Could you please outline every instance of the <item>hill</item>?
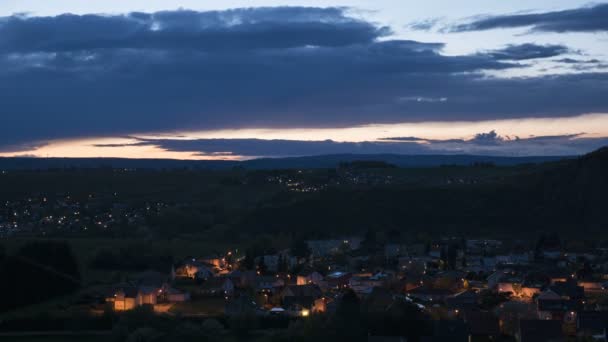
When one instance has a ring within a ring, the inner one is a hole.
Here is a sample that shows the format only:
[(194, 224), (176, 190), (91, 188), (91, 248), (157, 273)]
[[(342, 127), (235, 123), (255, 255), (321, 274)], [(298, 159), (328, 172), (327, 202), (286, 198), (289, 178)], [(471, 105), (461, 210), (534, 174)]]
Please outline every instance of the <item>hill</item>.
[[(244, 221), (243, 226), (260, 231), (276, 230), (280, 231), (288, 227), (291, 231), (316, 233), (326, 231), (346, 233), (352, 230), (364, 231), (369, 228), (380, 230), (395, 230), (410, 234), (430, 233), (441, 234), (480, 234), (509, 236), (523, 239), (533, 237), (541, 232), (554, 231), (562, 234), (593, 238), (606, 235), (604, 229), (608, 224), (608, 218), (605, 214), (605, 198), (608, 191), (608, 149), (603, 149), (578, 158), (548, 163), (507, 168), (511, 173), (501, 173), (490, 181), (467, 183), (440, 184), (427, 182), (386, 186), (332, 188), (296, 202), (277, 202), (275, 206), (259, 208)], [(459, 172), (459, 168), (450, 168), (443, 170), (446, 176)], [(467, 168), (466, 174), (471, 174), (471, 168)]]
[(380, 161), (400, 167), (434, 167), (444, 165), (459, 165), (463, 166), (475, 163), (490, 163), (500, 166), (506, 166), (562, 160), (573, 157), (543, 156), (517, 157), (482, 156), (472, 155), (412, 155), (378, 154), (363, 155), (357, 154), (339, 154), (337, 155), (329, 155), (277, 158), (264, 158), (241, 161), (215, 160), (190, 160), (102, 158), (0, 158), (0, 170), (32, 170), (78, 168), (117, 168), (140, 169), (200, 169), (223, 170), (238, 167), (255, 170), (288, 169), (304, 169), (335, 168), (342, 162), (365, 161)]
[[(74, 231), (57, 230), (57, 234), (84, 236), (102, 235), (127, 237), (160, 236), (176, 237), (182, 234), (202, 234), (217, 241), (224, 239), (228, 242), (248, 240), (264, 235), (279, 236), (336, 236), (364, 232), (370, 229), (401, 232), (402, 236), (415, 236), (419, 234), (510, 236), (516, 238), (533, 238), (541, 232), (551, 231), (593, 238), (605, 236), (608, 217), (604, 214), (605, 196), (608, 191), (608, 148), (576, 158), (555, 160), (534, 164), (531, 158), (504, 158), (457, 156), (383, 156), (382, 161), (359, 155), (310, 157), (238, 162), (209, 162), (167, 161), (166, 170), (155, 160), (110, 160), (117, 163), (129, 163), (129, 169), (97, 168), (92, 166), (105, 160), (94, 159), (86, 160), (90, 168), (66, 168), (10, 170), (0, 176), (0, 200), (19, 201), (16, 208), (7, 207), (0, 217), (9, 217), (13, 211), (31, 211), (29, 199), (47, 197), (51, 201), (70, 195), (72, 200), (82, 204), (90, 215), (96, 216), (95, 210), (123, 210), (138, 213), (155, 202), (158, 212), (152, 217), (145, 217), (139, 226), (117, 223), (118, 228), (83, 232), (76, 223)], [(43, 215), (66, 215), (49, 208)], [(29, 167), (40, 167), (39, 160), (29, 159)], [(304, 165), (333, 165), (326, 168), (303, 168)], [(30, 223), (34, 230), (40, 225), (39, 220)], [(211, 165), (200, 170), (190, 165)], [(416, 167), (391, 167), (406, 163)], [(517, 163), (504, 167), (499, 163)], [(143, 170), (134, 166), (151, 166)], [(66, 161), (51, 160), (57, 164)]]

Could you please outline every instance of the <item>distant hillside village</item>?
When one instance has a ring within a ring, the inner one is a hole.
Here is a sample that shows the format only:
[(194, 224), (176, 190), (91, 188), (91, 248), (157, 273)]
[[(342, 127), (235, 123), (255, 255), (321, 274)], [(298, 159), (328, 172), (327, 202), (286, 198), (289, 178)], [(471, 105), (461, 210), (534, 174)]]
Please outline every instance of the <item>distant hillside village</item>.
[(315, 316), (340, 314), (344, 301), (356, 301), (358, 310), (380, 314), (388, 312), (401, 305), (412, 307), (429, 326), (427, 341), (439, 341), (443, 334), (449, 334), (449, 341), (494, 341), (509, 337), (521, 341), (562, 341), (576, 337), (605, 342), (608, 324), (608, 249), (596, 249), (581, 253), (565, 250), (556, 236), (542, 236), (533, 248), (524, 248), (520, 245), (487, 239), (445, 238), (425, 244), (377, 244), (372, 232), (363, 237), (348, 237), (332, 240), (313, 240), (297, 242), (290, 248), (256, 256), (252, 251), (229, 250), (219, 255), (190, 257), (173, 264), (166, 272), (146, 271), (104, 288), (102, 304), (98, 304), (91, 310), (100, 315), (108, 309), (119, 313), (149, 306), (156, 314), (186, 317), (231, 317), (236, 316), (287, 317), (291, 319), (308, 319)]

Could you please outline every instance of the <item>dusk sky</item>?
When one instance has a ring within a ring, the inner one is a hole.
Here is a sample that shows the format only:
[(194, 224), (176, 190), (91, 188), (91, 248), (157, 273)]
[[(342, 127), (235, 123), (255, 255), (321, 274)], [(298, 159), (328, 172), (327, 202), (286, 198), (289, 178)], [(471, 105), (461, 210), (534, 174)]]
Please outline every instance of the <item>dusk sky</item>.
[(469, 154), (510, 156), (583, 154), (608, 144), (608, 3), (570, 0), (504, 1), (499, 0), (423, 1), (383, 0), (249, 1), (106, 0), (0, 0), (0, 156), (169, 158), (190, 159), (238, 159), (346, 153)]

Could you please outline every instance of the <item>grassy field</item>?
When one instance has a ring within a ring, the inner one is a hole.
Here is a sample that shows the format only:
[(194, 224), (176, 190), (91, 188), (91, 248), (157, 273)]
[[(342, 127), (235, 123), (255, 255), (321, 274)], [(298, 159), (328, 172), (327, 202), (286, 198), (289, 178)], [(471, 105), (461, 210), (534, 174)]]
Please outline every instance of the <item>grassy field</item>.
[(5, 335), (0, 335), (0, 340), (8, 342), (10, 341), (15, 342), (70, 342), (74, 341), (83, 342), (99, 342), (111, 340), (111, 337), (108, 335), (88, 335), (60, 335), (38, 336), (27, 336)]
[(188, 302), (181, 303), (177, 303), (170, 308), (169, 312), (175, 314), (179, 314), (183, 316), (192, 316), (190, 315), (216, 317), (224, 314), (225, 303), (225, 299), (222, 297), (217, 298), (213, 297), (214, 298), (198, 298)]

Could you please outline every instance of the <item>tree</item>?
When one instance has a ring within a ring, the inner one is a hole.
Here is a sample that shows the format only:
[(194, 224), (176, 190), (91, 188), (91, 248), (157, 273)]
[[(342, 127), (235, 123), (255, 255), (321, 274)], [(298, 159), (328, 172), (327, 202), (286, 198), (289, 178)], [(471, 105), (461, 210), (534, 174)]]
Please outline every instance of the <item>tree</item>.
[(356, 294), (352, 289), (348, 289), (342, 296), (338, 305), (336, 309), (336, 315), (342, 317), (358, 317), (360, 313), (361, 307), (360, 301)]
[(280, 253), (278, 258), (277, 265), (277, 271), (281, 273), (289, 272), (288, 271), (288, 263), (286, 258), (281, 254)]
[(249, 249), (247, 250), (246, 251), (245, 256), (241, 263), (241, 267), (246, 270), (253, 270), (255, 265), (255, 262), (253, 254), (251, 250)]
[(452, 270), (456, 268), (457, 250), (457, 246), (453, 244), (449, 244), (447, 248), (447, 263), (448, 269)]
[(292, 255), (300, 259), (308, 259), (311, 253), (310, 249), (306, 243), (303, 239), (295, 239), (292, 243), (290, 251)]
[(80, 274), (77, 263), (68, 244), (63, 242), (50, 241), (28, 242), (14, 255), (6, 256), (0, 264), (0, 293), (11, 293), (0, 304), (0, 312), (27, 305), (40, 302), (56, 297), (72, 293), (80, 287)]
[(369, 228), (366, 232), (363, 240), (361, 243), (361, 248), (370, 252), (372, 252), (376, 251), (378, 247), (378, 243), (376, 233), (373, 229)]
[(338, 334), (339, 339), (336, 340), (344, 341), (361, 340), (365, 335), (363, 320), (361, 316), (361, 303), (355, 292), (349, 289), (342, 296), (338, 304), (333, 321), (333, 326)]
[(241, 314), (243, 315), (232, 316), (229, 320), (229, 325), (230, 329), (239, 339), (248, 340), (252, 331), (257, 328), (258, 328), (259, 324), (257, 317), (253, 314)]
[(443, 246), (442, 246), (440, 250), (440, 266), (442, 269), (446, 269), (447, 267), (447, 247)]
[(202, 324), (202, 331), (205, 336), (212, 337), (217, 337), (223, 334), (225, 327), (216, 319), (210, 318), (205, 320)]
[(259, 258), (258, 267), (257, 265), (257, 270), (262, 274), (266, 273), (267, 269), (267, 267), (264, 260), (264, 256), (260, 256)]

